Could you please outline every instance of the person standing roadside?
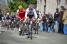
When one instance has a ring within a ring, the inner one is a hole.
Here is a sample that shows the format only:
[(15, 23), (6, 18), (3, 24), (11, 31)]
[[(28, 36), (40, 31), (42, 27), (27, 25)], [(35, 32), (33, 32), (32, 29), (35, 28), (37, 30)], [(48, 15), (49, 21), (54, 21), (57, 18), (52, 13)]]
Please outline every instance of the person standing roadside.
[(64, 27), (63, 30), (64, 34), (66, 34), (67, 36), (67, 9), (64, 9), (64, 13), (63, 18), (62, 17)]
[(55, 25), (54, 26), (55, 32), (60, 32), (59, 27), (59, 19), (60, 13), (58, 8), (56, 8), (56, 12), (54, 14), (54, 19)]
[(0, 10), (0, 22), (2, 19), (3, 15), (1, 9)]
[(43, 31), (46, 31), (46, 15), (44, 15), (43, 14), (42, 19)]
[(59, 19), (59, 32), (62, 33), (63, 33), (63, 20), (62, 19), (64, 14), (64, 10), (65, 10), (64, 6), (61, 6), (60, 14)]

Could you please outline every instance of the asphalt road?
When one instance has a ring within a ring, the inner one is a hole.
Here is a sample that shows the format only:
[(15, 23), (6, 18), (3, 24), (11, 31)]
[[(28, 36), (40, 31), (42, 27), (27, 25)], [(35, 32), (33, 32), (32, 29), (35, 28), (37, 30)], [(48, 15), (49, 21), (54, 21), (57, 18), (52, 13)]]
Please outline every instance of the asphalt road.
[(14, 30), (7, 30), (9, 31), (4, 31), (0, 33), (0, 44), (67, 44), (67, 35), (60, 34), (56, 33), (51, 33), (43, 32), (39, 32), (39, 34), (38, 35), (34, 34), (33, 35), (33, 40), (27, 39), (27, 36), (20, 36), (18, 35), (18, 31), (16, 30), (12, 31)]

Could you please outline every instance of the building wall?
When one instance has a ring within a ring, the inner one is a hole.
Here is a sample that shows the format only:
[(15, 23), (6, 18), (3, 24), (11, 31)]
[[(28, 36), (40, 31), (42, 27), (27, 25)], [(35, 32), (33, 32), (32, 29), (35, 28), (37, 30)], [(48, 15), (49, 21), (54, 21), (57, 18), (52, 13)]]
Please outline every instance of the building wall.
[(39, 10), (43, 15), (44, 13), (44, 3), (45, 5), (44, 0), (37, 0), (37, 10)]
[(8, 1), (13, 1), (11, 0), (0, 0), (0, 6), (8, 6)]
[(65, 6), (63, 7), (67, 8), (67, 5), (66, 0), (61, 0), (59, 5), (58, 6), (59, 9), (61, 6)]
[[(66, 0), (60, 0), (60, 4), (59, 2), (58, 7), (57, 4), (57, 0), (46, 0), (46, 9), (46, 13), (52, 13), (50, 14), (54, 15), (54, 11), (55, 13), (57, 6), (59, 9), (60, 7), (61, 6), (65, 6), (63, 7), (67, 8)], [(37, 0), (37, 9), (42, 12), (41, 13), (45, 12), (44, 11), (44, 9), (45, 1), (43, 0), (42, 1), (42, 3), (40, 3), (40, 0)], [(58, 0), (58, 1), (59, 1), (59, 0)]]
[(3, 5), (7, 5), (7, 3), (8, 5), (7, 0), (0, 0), (0, 4)]
[(0, 0), (0, 8), (5, 14), (8, 10), (8, 1), (13, 1), (11, 0)]
[(57, 7), (57, 1), (55, 0), (46, 0), (46, 14), (50, 13), (53, 14), (54, 14), (55, 11)]

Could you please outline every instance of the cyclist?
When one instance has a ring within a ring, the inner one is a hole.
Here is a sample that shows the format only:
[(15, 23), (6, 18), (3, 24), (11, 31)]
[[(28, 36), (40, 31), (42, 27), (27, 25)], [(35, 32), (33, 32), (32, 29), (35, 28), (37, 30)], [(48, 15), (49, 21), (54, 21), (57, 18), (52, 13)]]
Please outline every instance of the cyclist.
[(26, 11), (20, 4), (19, 6), (19, 10), (17, 14), (19, 14), (17, 16), (20, 21), (20, 22), (19, 26), (18, 24), (19, 30), (19, 34), (22, 35), (22, 33), (23, 29), (20, 29), (21, 27), (22, 28), (24, 23), (25, 17), (25, 11)]
[[(26, 9), (25, 17), (26, 19), (25, 20), (26, 22), (29, 18), (29, 24), (31, 24), (35, 21), (36, 18), (37, 20), (37, 14), (35, 9), (34, 9), (32, 5), (28, 5), (30, 6)], [(31, 30), (29, 28), (29, 32), (32, 30), (32, 25), (31, 26)], [(33, 21), (33, 22), (32, 23), (32, 21)], [(29, 34), (30, 33), (28, 33), (28, 34)], [(28, 37), (29, 39), (29, 36)]]

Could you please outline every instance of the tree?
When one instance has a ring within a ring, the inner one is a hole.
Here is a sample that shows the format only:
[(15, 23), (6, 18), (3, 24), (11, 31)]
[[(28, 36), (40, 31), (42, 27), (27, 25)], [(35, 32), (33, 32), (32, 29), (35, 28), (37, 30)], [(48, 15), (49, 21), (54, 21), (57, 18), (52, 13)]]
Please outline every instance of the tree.
[(37, 2), (37, 0), (15, 0), (11, 1), (8, 1), (8, 7), (9, 7), (11, 12), (15, 12), (18, 8), (19, 5), (22, 5), (23, 8), (27, 8), (27, 5), (30, 4), (36, 4)]
[(9, 7), (11, 12), (15, 12), (18, 8), (19, 5), (22, 5), (23, 8), (26, 8), (27, 6), (28, 5), (24, 2), (21, 1), (23, 0), (14, 0), (9, 2), (8, 0), (8, 7)]
[(29, 4), (37, 4), (37, 0), (26, 0), (26, 3)]

